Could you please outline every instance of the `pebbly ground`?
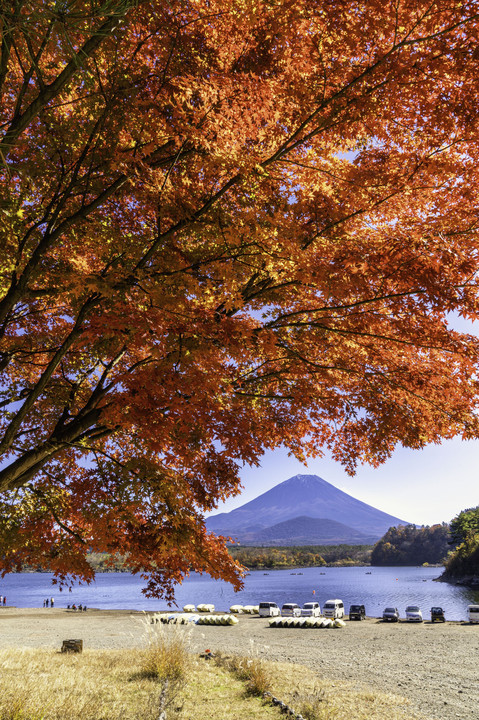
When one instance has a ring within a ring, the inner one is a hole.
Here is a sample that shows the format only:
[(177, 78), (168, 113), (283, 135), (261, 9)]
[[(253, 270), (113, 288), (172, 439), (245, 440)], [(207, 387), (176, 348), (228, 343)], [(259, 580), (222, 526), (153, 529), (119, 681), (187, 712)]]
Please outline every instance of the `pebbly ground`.
[[(206, 649), (245, 654), (252, 651), (267, 659), (298, 663), (308, 666), (336, 685), (344, 679), (358, 688), (375, 688), (405, 697), (410, 701), (412, 710), (416, 710), (432, 720), (479, 720), (479, 626), (456, 622), (411, 624), (404, 622), (390, 624), (371, 618), (358, 622), (348, 622), (343, 629), (270, 629), (266, 619), (244, 615), (236, 626), (193, 626), (191, 632), (192, 649), (199, 652)], [(152, 626), (147, 615), (135, 612), (90, 610), (84, 614), (60, 609), (28, 609), (0, 608), (0, 648), (45, 647), (59, 650), (64, 639), (82, 638), (85, 648), (99, 649), (136, 647), (147, 642), (148, 632), (159, 626)]]

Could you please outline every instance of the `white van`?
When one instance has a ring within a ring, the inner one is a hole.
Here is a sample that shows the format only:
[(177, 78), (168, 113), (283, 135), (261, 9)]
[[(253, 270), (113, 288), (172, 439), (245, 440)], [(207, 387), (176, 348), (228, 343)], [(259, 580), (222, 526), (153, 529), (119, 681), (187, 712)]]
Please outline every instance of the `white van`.
[(281, 610), (281, 616), (286, 617), (301, 617), (301, 610), (299, 606), (295, 603), (283, 603)]
[(468, 620), (470, 623), (474, 623), (479, 622), (479, 605), (475, 604), (473, 605), (469, 605), (468, 608)]
[(280, 610), (277, 604), (273, 602), (259, 602), (259, 617), (274, 617), (280, 615)]
[(317, 617), (321, 616), (321, 610), (319, 602), (306, 602), (301, 610), (301, 616), (306, 617)]
[(340, 619), (344, 617), (344, 605), (342, 600), (338, 599), (331, 599), (326, 602), (323, 606), (323, 614), (325, 618)]

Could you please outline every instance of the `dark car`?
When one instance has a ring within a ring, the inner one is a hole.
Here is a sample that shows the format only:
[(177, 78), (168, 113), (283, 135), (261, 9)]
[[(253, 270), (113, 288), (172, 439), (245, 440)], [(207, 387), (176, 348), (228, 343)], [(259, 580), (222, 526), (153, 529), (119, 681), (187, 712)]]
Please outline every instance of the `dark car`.
[(354, 604), (349, 607), (349, 620), (361, 620), (365, 619), (366, 615), (365, 610), (365, 605)]
[(399, 620), (399, 612), (397, 608), (391, 607), (386, 607), (383, 612), (383, 613), (382, 617), (383, 621), (396, 622), (400, 621)]
[(431, 610), (431, 622), (435, 622), (437, 620), (443, 622), (445, 622), (445, 615), (444, 611), (442, 607), (432, 607)]

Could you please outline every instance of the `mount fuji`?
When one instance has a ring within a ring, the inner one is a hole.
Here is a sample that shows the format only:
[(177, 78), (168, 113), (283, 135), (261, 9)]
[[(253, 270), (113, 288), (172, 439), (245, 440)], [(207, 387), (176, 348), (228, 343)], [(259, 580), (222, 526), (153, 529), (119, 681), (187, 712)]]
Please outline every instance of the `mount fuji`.
[(347, 494), (318, 476), (301, 474), (292, 477), (231, 512), (214, 515), (206, 519), (207, 529), (217, 534), (229, 536), (245, 545), (272, 545), (369, 544), (377, 541), (391, 526), (406, 525), (406, 521), (386, 513)]

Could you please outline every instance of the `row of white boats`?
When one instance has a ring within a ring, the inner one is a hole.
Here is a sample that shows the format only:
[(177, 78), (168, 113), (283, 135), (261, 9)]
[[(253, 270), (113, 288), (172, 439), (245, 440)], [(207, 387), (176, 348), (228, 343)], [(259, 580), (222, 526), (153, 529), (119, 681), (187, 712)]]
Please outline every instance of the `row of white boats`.
[[(215, 614), (202, 615), (195, 613), (183, 612), (185, 613), (156, 613), (151, 616), (151, 623), (176, 624), (219, 625), (230, 626), (238, 624), (239, 620), (235, 615), (229, 614), (213, 615)], [(306, 629), (333, 628), (340, 628), (345, 626), (345, 622), (341, 619), (336, 619), (308, 617), (275, 617), (268, 620), (270, 628), (302, 628)]]
[(317, 628), (338, 628), (345, 627), (345, 621), (339, 618), (334, 619), (318, 617), (275, 617), (269, 619), (269, 626), (273, 628)]
[(239, 623), (238, 618), (230, 614), (215, 615), (211, 614), (206, 615), (202, 615), (194, 613), (185, 612), (183, 613), (154, 613), (151, 617), (151, 623), (154, 624), (160, 623), (165, 624), (177, 624), (216, 625), (232, 626)]

